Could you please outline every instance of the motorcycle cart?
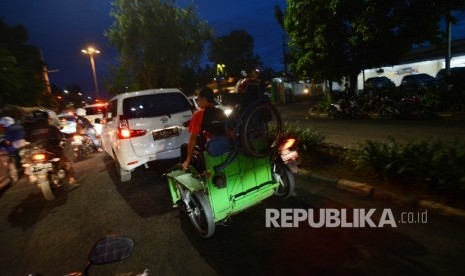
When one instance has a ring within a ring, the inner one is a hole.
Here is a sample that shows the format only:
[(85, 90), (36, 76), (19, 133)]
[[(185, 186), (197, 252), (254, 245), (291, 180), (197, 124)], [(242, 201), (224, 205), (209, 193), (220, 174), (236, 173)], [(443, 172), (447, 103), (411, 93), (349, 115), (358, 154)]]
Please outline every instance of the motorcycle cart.
[(208, 149), (198, 153), (195, 159), (201, 165), (191, 165), (187, 171), (183, 171), (180, 165), (175, 166), (170, 172), (166, 174), (174, 207), (178, 207), (187, 213), (189, 219), (198, 233), (205, 238), (212, 236), (215, 230), (215, 225), (228, 220), (231, 216), (256, 204), (273, 195), (287, 197), (294, 194), (294, 179), (291, 167), (295, 171), (298, 154), (294, 149), (295, 139), (285, 139), (281, 132), (282, 123), (278, 110), (266, 99), (254, 97), (254, 92), (252, 97), (245, 94), (231, 94), (232, 98), (224, 101), (226, 105), (236, 104), (233, 113), (228, 119), (227, 128), (232, 130), (234, 134), (229, 150), (221, 155), (212, 155)]

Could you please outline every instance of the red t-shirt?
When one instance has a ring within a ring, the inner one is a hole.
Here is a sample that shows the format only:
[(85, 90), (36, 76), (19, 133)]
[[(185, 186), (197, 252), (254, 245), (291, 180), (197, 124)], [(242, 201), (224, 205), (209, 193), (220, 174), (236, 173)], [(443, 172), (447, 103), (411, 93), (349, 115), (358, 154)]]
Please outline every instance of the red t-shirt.
[(204, 115), (204, 109), (202, 109), (195, 111), (195, 113), (193, 115), (189, 125), (189, 129), (188, 129), (191, 134), (195, 134), (196, 135), (200, 134), (201, 130), (202, 130), (201, 128)]

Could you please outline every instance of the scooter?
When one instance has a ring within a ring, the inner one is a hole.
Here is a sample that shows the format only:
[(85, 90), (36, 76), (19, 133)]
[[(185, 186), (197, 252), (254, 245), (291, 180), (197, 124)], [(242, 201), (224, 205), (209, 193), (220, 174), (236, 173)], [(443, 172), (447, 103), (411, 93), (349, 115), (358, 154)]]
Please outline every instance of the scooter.
[(91, 138), (87, 135), (87, 132), (92, 131), (94, 131), (94, 129), (89, 129), (87, 130), (83, 128), (79, 123), (76, 128), (76, 133), (70, 135), (71, 140), (69, 141), (68, 141), (72, 148), (74, 152), (74, 156), (73, 161), (81, 160), (95, 151), (94, 146), (94, 145)]
[(419, 96), (413, 96), (402, 98), (399, 102), (395, 102), (389, 99), (385, 98), (382, 99), (382, 104), (379, 115), (379, 119), (409, 119), (413, 118), (424, 119), (432, 119), (436, 117), (436, 114), (429, 107), (424, 104)]
[[(281, 132), (282, 122), (276, 107), (259, 99), (248, 106), (243, 107), (243, 111), (233, 128), (235, 133), (231, 146), (231, 150), (219, 155), (214, 155), (207, 149), (202, 152), (198, 153), (197, 160), (202, 160), (203, 168), (196, 168), (190, 165), (187, 171), (183, 171), (181, 165), (175, 165), (166, 175), (174, 207), (179, 207), (188, 217), (195, 229), (203, 238), (210, 238), (215, 233), (215, 225), (227, 223), (231, 216), (245, 210), (274, 195), (284, 198), (294, 195), (295, 182), (293, 172), (297, 172), (297, 165), (299, 156), (296, 150), (296, 139), (283, 136)], [(243, 103), (251, 100), (237, 99)]]
[(54, 200), (57, 190), (61, 188), (66, 178), (66, 171), (60, 167), (60, 158), (54, 157), (52, 153), (48, 152), (38, 145), (27, 145), (23, 152), (24, 160), (23, 166), (24, 170), (24, 174), (27, 175), (31, 184), (36, 184), (41, 191), (46, 200)]
[(370, 117), (366, 114), (367, 113), (362, 112), (361, 108), (359, 107), (355, 98), (352, 98), (348, 100), (342, 99), (339, 100), (335, 103), (331, 103), (328, 109), (328, 117), (333, 119), (336, 118), (345, 118), (366, 119)]

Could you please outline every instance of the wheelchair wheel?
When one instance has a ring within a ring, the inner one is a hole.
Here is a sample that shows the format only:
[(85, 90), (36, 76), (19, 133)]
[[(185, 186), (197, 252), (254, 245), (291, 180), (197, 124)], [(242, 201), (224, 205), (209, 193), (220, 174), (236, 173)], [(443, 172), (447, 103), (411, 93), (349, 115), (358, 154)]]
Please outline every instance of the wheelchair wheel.
[(247, 155), (255, 157), (263, 157), (269, 155), (276, 146), (282, 130), (282, 122), (280, 114), (276, 107), (268, 103), (263, 103), (258, 105), (246, 114), (244, 119), (240, 128), (240, 141), (243, 149)]
[(198, 191), (190, 194), (190, 205), (191, 211), (188, 215), (191, 222), (195, 229), (202, 237), (207, 238), (211, 237), (215, 230), (215, 224), (211, 208), (209, 202), (207, 198), (203, 193)]

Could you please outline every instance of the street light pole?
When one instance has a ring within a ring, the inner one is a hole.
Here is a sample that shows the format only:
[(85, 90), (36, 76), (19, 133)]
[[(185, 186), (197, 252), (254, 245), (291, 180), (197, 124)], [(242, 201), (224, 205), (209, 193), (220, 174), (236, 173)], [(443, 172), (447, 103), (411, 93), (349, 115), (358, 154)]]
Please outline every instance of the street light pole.
[(99, 54), (100, 52), (100, 51), (92, 47), (88, 47), (87, 49), (82, 49), (81, 52), (82, 52), (89, 55), (93, 74), (94, 82), (96, 93), (96, 99), (99, 99), (99, 92), (97, 78), (95, 67), (94, 57), (93, 59), (94, 54)]

